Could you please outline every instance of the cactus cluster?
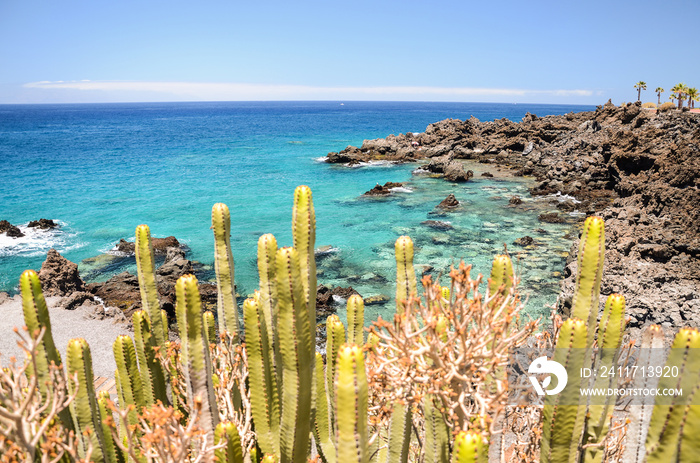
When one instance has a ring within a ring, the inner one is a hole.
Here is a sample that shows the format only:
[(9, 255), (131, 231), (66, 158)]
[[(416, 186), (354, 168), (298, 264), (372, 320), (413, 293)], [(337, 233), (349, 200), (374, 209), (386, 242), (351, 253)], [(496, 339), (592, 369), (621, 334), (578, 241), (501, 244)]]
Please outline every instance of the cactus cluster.
[[(19, 280), (31, 348), (24, 386), (14, 388), (14, 393), (34, 395), (39, 418), (47, 421), (23, 444), (32, 461), (42, 461), (41, 451), (57, 445), (56, 461), (88, 461), (111, 463), (172, 461), (304, 463), (314, 453), (324, 463), (487, 462), (490, 432), (504, 406), (506, 383), (504, 357), (536, 329), (536, 322), (521, 326), (518, 319), (519, 302), (512, 263), (507, 254), (495, 257), (486, 294), (479, 294), (480, 276), (472, 280), (467, 265), (451, 271), (451, 288), (424, 279), (424, 303), (418, 296), (411, 238), (403, 236), (396, 241), (397, 288), (395, 324), (379, 321), (365, 340), (363, 300), (357, 295), (347, 300), (347, 320), (332, 315), (326, 319), (325, 356), (316, 350), (316, 318), (315, 215), (310, 188), (302, 186), (295, 190), (293, 213), (293, 247), (279, 247), (274, 235), (261, 235), (258, 244), (259, 291), (243, 302), (241, 325), (235, 291), (233, 256), (230, 243), (230, 212), (224, 204), (215, 204), (212, 213), (219, 298), (216, 316), (203, 311), (196, 277), (183, 275), (176, 283), (176, 315), (180, 344), (168, 340), (168, 321), (158, 299), (150, 231), (144, 224), (136, 228), (136, 257), (143, 309), (133, 314), (134, 337), (118, 336), (113, 345), (118, 404), (113, 404), (107, 392), (95, 393), (90, 348), (82, 338), (69, 341), (65, 366), (52, 338), (49, 315), (36, 271), (25, 271)], [(540, 457), (541, 462), (603, 462), (613, 402), (594, 403), (578, 395), (578, 387), (611, 387), (612, 379), (580, 377), (581, 368), (610, 368), (617, 364), (625, 326), (624, 297), (610, 294), (597, 324), (605, 238), (602, 218), (588, 218), (581, 241), (572, 317), (561, 324), (553, 359), (566, 366), (571, 387), (545, 399)], [(698, 392), (700, 334), (694, 329), (683, 329), (677, 335), (665, 365), (680, 367), (679, 377), (637, 379), (636, 387), (682, 388), (686, 395), (631, 405), (629, 433), (624, 459), (631, 462), (692, 461), (700, 453), (695, 435), (700, 428), (700, 412), (695, 402)], [(644, 333), (638, 366), (660, 365), (661, 328), (651, 327)], [(13, 424), (0, 439), (0, 448), (19, 452), (23, 431)], [(0, 424), (22, 422), (22, 417), (8, 411), (5, 398), (0, 403)], [(215, 354), (234, 351), (241, 362), (221, 363)], [(0, 389), (18, 379), (6, 368), (0, 375)], [(227, 375), (237, 375), (237, 388)], [(383, 383), (386, 390), (378, 395), (377, 386)]]

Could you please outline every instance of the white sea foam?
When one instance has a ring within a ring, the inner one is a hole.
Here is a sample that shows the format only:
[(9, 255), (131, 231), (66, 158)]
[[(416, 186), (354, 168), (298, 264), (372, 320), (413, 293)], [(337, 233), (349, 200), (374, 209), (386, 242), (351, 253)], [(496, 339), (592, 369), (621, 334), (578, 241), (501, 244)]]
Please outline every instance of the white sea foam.
[(406, 187), (397, 187), (389, 189), (392, 192), (397, 192), (408, 193), (412, 193), (414, 190), (411, 189)]
[(571, 201), (577, 204), (581, 202), (574, 197), (569, 195), (563, 194), (559, 190), (556, 194), (552, 194), (545, 196), (545, 199), (554, 199), (560, 202)]
[(328, 160), (326, 156), (321, 156), (323, 157), (314, 158), (314, 161), (320, 163), (324, 163), (328, 162)]
[(372, 161), (360, 162), (357, 164), (348, 167), (358, 168), (361, 167), (390, 167), (396, 164), (394, 161), (378, 160), (380, 161)]
[(78, 234), (69, 230), (65, 222), (53, 220), (59, 224), (59, 228), (44, 230), (38, 228), (30, 227), (25, 224), (17, 226), (25, 236), (16, 238), (9, 237), (5, 234), (0, 234), (0, 257), (7, 257), (19, 255), (30, 257), (35, 257), (43, 255), (50, 249), (54, 248), (61, 252), (69, 251), (83, 247), (87, 244), (77, 239)]

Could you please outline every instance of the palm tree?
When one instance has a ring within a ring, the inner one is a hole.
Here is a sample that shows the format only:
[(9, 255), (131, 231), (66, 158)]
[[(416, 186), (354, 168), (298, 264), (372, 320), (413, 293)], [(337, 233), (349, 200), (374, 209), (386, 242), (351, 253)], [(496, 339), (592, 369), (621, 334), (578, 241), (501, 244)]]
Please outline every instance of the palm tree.
[(690, 109), (694, 108), (694, 101), (698, 101), (698, 90), (695, 88), (689, 88), (686, 93), (688, 97), (688, 104)]
[(688, 88), (685, 84), (681, 83), (679, 83), (672, 88), (671, 91), (676, 93), (676, 97), (678, 100), (678, 110), (682, 109), (683, 105), (683, 102), (685, 99)]
[(636, 101), (640, 101), (641, 99), (641, 91), (647, 89), (646, 84), (647, 86), (646, 82), (642, 81), (639, 81), (638, 83), (634, 85), (634, 89), (635, 87), (638, 91), (638, 100)]
[(659, 107), (661, 105), (660, 101), (661, 95), (665, 90), (663, 88), (659, 87), (658, 86), (655, 90), (656, 94), (657, 93), (658, 99), (658, 103)]

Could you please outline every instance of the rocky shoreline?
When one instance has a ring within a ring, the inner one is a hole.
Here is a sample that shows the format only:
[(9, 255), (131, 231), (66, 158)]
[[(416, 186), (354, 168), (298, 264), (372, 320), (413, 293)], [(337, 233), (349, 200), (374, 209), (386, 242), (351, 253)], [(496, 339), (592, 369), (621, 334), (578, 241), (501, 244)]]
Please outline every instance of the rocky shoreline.
[[(603, 298), (614, 291), (626, 296), (631, 337), (636, 337), (641, 328), (654, 323), (673, 331), (682, 326), (700, 327), (700, 165), (700, 114), (672, 111), (656, 113), (643, 110), (638, 102), (618, 107), (609, 102), (593, 111), (540, 118), (528, 113), (520, 123), (504, 119), (484, 123), (473, 117), (467, 120), (448, 119), (429, 125), (423, 134), (410, 133), (374, 140), (365, 140), (361, 147), (349, 147), (338, 153), (328, 153), (327, 162), (350, 165), (369, 162), (423, 162), (423, 170), (443, 175), (447, 181), (460, 181), (446, 174), (450, 165), (453, 171), (462, 158), (513, 170), (514, 175), (536, 177), (537, 183), (530, 191), (531, 195), (560, 194), (572, 195), (578, 202), (562, 202), (558, 208), (568, 212), (575, 210), (604, 217), (606, 225), (606, 260), (601, 291)], [(564, 275), (558, 310), (568, 313), (571, 302), (576, 263), (577, 242), (573, 244)], [(541, 220), (556, 220), (558, 217), (546, 217)]]

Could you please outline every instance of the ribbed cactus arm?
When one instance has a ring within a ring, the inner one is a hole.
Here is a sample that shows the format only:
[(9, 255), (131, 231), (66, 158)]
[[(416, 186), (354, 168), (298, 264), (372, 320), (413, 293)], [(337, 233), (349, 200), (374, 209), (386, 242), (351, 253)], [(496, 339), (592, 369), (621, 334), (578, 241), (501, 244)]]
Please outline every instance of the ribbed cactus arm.
[(224, 203), (217, 203), (212, 208), (212, 225), (215, 241), (215, 268), (217, 277), (218, 297), (217, 311), (220, 331), (226, 330), (232, 335), (237, 335), (239, 330), (238, 311), (236, 300), (234, 276), (234, 263), (230, 240), (230, 214), (229, 209)]
[(364, 344), (364, 303), (362, 297), (356, 294), (353, 294), (347, 299), (347, 342), (356, 344), (360, 346)]
[(412, 421), (412, 414), (411, 405), (399, 402), (395, 402), (389, 425), (389, 430), (388, 453), (386, 463), (407, 463), (408, 461), (411, 437)]
[(580, 240), (578, 254), (578, 268), (572, 304), (571, 316), (585, 321), (590, 328), (586, 345), (591, 346), (595, 335), (595, 327), (598, 315), (600, 288), (603, 270), (605, 249), (604, 219), (597, 217), (588, 217), (585, 221), (582, 235)]
[(395, 252), (397, 268), (397, 278), (396, 301), (397, 313), (402, 313), (404, 309), (405, 303), (411, 295), (417, 295), (417, 288), (416, 277), (413, 263), (414, 251), (413, 243), (410, 237), (406, 236), (400, 236), (395, 243)]
[(489, 280), (489, 296), (493, 296), (497, 293), (502, 296), (506, 296), (513, 285), (514, 279), (514, 272), (512, 262), (509, 256), (505, 254), (501, 255), (498, 255), (494, 258), (492, 266), (491, 273)]
[(155, 340), (151, 329), (152, 325), (143, 309), (133, 313), (132, 322), (134, 329), (134, 340), (145, 401), (146, 405), (153, 405), (159, 400), (164, 404), (168, 404), (165, 377), (161, 363), (156, 359), (155, 350)]
[(345, 344), (339, 349), (337, 364), (335, 403), (337, 426), (337, 461), (345, 463), (367, 463), (369, 459), (369, 449), (367, 419), (368, 407), (368, 390), (362, 349), (354, 344)]
[[(679, 373), (677, 377), (670, 375), (661, 377), (657, 386), (658, 390), (681, 389), (682, 395), (675, 396), (657, 396), (648, 431), (646, 443), (648, 463), (666, 463), (670, 461), (697, 461), (698, 454), (692, 452), (693, 445), (688, 445), (688, 438), (683, 446), (683, 437), (687, 432), (689, 438), (697, 440), (698, 424), (695, 420), (698, 406), (693, 400), (697, 400), (697, 393), (696, 389), (700, 375), (700, 332), (694, 328), (684, 328), (678, 332), (672, 345), (665, 365), (670, 369), (676, 367)], [(684, 452), (680, 456), (679, 451)]]
[(488, 460), (488, 445), (485, 441), (484, 437), (477, 433), (472, 431), (460, 431), (455, 438), (452, 456), (452, 463), (486, 463)]
[(112, 428), (104, 419), (110, 416), (112, 412), (108, 404), (110, 400), (110, 395), (108, 391), (100, 391), (97, 398), (97, 402), (101, 420), (102, 433), (104, 441), (104, 459), (106, 463), (124, 463), (124, 457), (122, 452), (115, 442), (112, 433)]
[(277, 384), (277, 373), (274, 368), (268, 344), (268, 337), (261, 306), (255, 299), (249, 298), (244, 301), (243, 307), (246, 338), (245, 346), (248, 359), (250, 399), (253, 419), (255, 426), (258, 444), (263, 452), (278, 455), (280, 454), (279, 432), (280, 422), (280, 411)]
[[(585, 322), (578, 319), (572, 318), (565, 321), (561, 327), (557, 341), (553, 360), (564, 367), (568, 375), (567, 386), (557, 394), (546, 396), (543, 411), (543, 436), (541, 450), (541, 463), (557, 463), (568, 462), (578, 454), (578, 449), (583, 429), (583, 418), (586, 413), (586, 407), (580, 405), (581, 370), (587, 357), (587, 328)], [(559, 383), (550, 385), (549, 389), (557, 387)]]
[(133, 343), (130, 337), (126, 335), (119, 335), (113, 344), (113, 350), (115, 361), (117, 368), (117, 375), (114, 379), (118, 382), (118, 386), (120, 393), (120, 409), (124, 410), (130, 405), (135, 408), (128, 413), (128, 425), (136, 425), (138, 421), (137, 414), (146, 404), (143, 393), (143, 388), (138, 369), (136, 355)]
[(423, 409), (425, 420), (425, 443), (423, 447), (424, 457), (424, 462), (444, 463), (448, 463), (449, 459), (449, 430), (447, 424), (443, 415), (435, 405), (435, 397), (429, 394), (424, 396), (423, 401)]
[(207, 337), (204, 331), (200, 294), (198, 289), (196, 276), (190, 275), (184, 275), (176, 281), (177, 314), (179, 318), (184, 314), (184, 332), (180, 332), (181, 339), (186, 337), (187, 350), (183, 354), (183, 363), (187, 372), (187, 379), (190, 385), (188, 389), (188, 399), (193, 409), (195, 402), (201, 402), (201, 411), (199, 417), (200, 428), (206, 432), (209, 439), (212, 443), (214, 430), (219, 421), (219, 416), (212, 381), (212, 368)]
[(326, 326), (326, 388), (328, 391), (329, 399), (333, 404), (334, 398), (334, 385), (337, 363), (337, 358), (338, 352), (341, 346), (346, 343), (344, 326), (337, 315), (334, 314), (327, 317)]
[(49, 312), (43, 294), (40, 281), (36, 272), (32, 270), (25, 270), (20, 277), (20, 289), (25, 323), (32, 339), (36, 339), (43, 327), (45, 332), (41, 341), (37, 347), (37, 352), (35, 357), (37, 369), (36, 373), (39, 386), (44, 397), (46, 393), (46, 383), (49, 379), (49, 365), (53, 362), (57, 367), (62, 365), (60, 354), (55, 346), (52, 334)]
[(307, 311), (299, 265), (299, 255), (296, 249), (287, 247), (278, 250), (276, 264), (278, 295), (278, 333), (282, 366), (281, 449), (281, 462), (306, 462), (309, 448), (310, 423), (314, 364), (314, 346), (311, 335), (311, 328)]
[(155, 268), (154, 255), (149, 227), (146, 225), (138, 225), (135, 231), (135, 250), (138, 280), (143, 308), (152, 324), (153, 333), (155, 337), (157, 345), (164, 349), (165, 343), (168, 337), (167, 332), (167, 324), (162, 324), (160, 316), (160, 304), (158, 296)]
[[(293, 244), (299, 256), (299, 260), (302, 286), (307, 308), (310, 326), (315, 327), (316, 323), (316, 305), (317, 283), (315, 252), (316, 221), (311, 189), (303, 185), (296, 188), (294, 194), (293, 217)], [(315, 343), (315, 330), (312, 330), (312, 343)]]
[(331, 415), (332, 408), (328, 393), (324, 376), (324, 365), (323, 356), (317, 352), (315, 353), (316, 361), (315, 373), (316, 377), (315, 384), (314, 411), (314, 422), (313, 431), (317, 449), (320, 456), (325, 463), (336, 463), (336, 457), (334, 421)]
[(71, 393), (76, 395), (75, 399), (71, 402), (70, 407), (79, 444), (79, 454), (84, 458), (88, 448), (92, 446), (91, 461), (104, 462), (103, 450), (104, 444), (102, 422), (94, 388), (94, 381), (90, 348), (85, 339), (79, 338), (70, 340), (67, 347), (67, 370), (69, 377), (77, 376), (77, 383), (69, 381), (69, 389)]
[[(273, 327), (277, 327), (277, 298), (276, 275), (276, 257), (278, 248), (276, 238), (271, 234), (265, 234), (258, 239), (257, 259), (259, 278), (259, 297), (264, 323), (266, 324), (269, 343), (269, 348), (273, 351), (277, 345), (277, 333)], [(273, 358), (273, 365), (277, 363), (275, 355), (271, 353), (271, 358)]]
[(230, 422), (227, 422), (218, 424), (215, 430), (215, 437), (214, 442), (216, 446), (221, 445), (225, 446), (216, 450), (215, 453), (217, 463), (244, 463), (243, 451), (239, 432), (235, 424)]

